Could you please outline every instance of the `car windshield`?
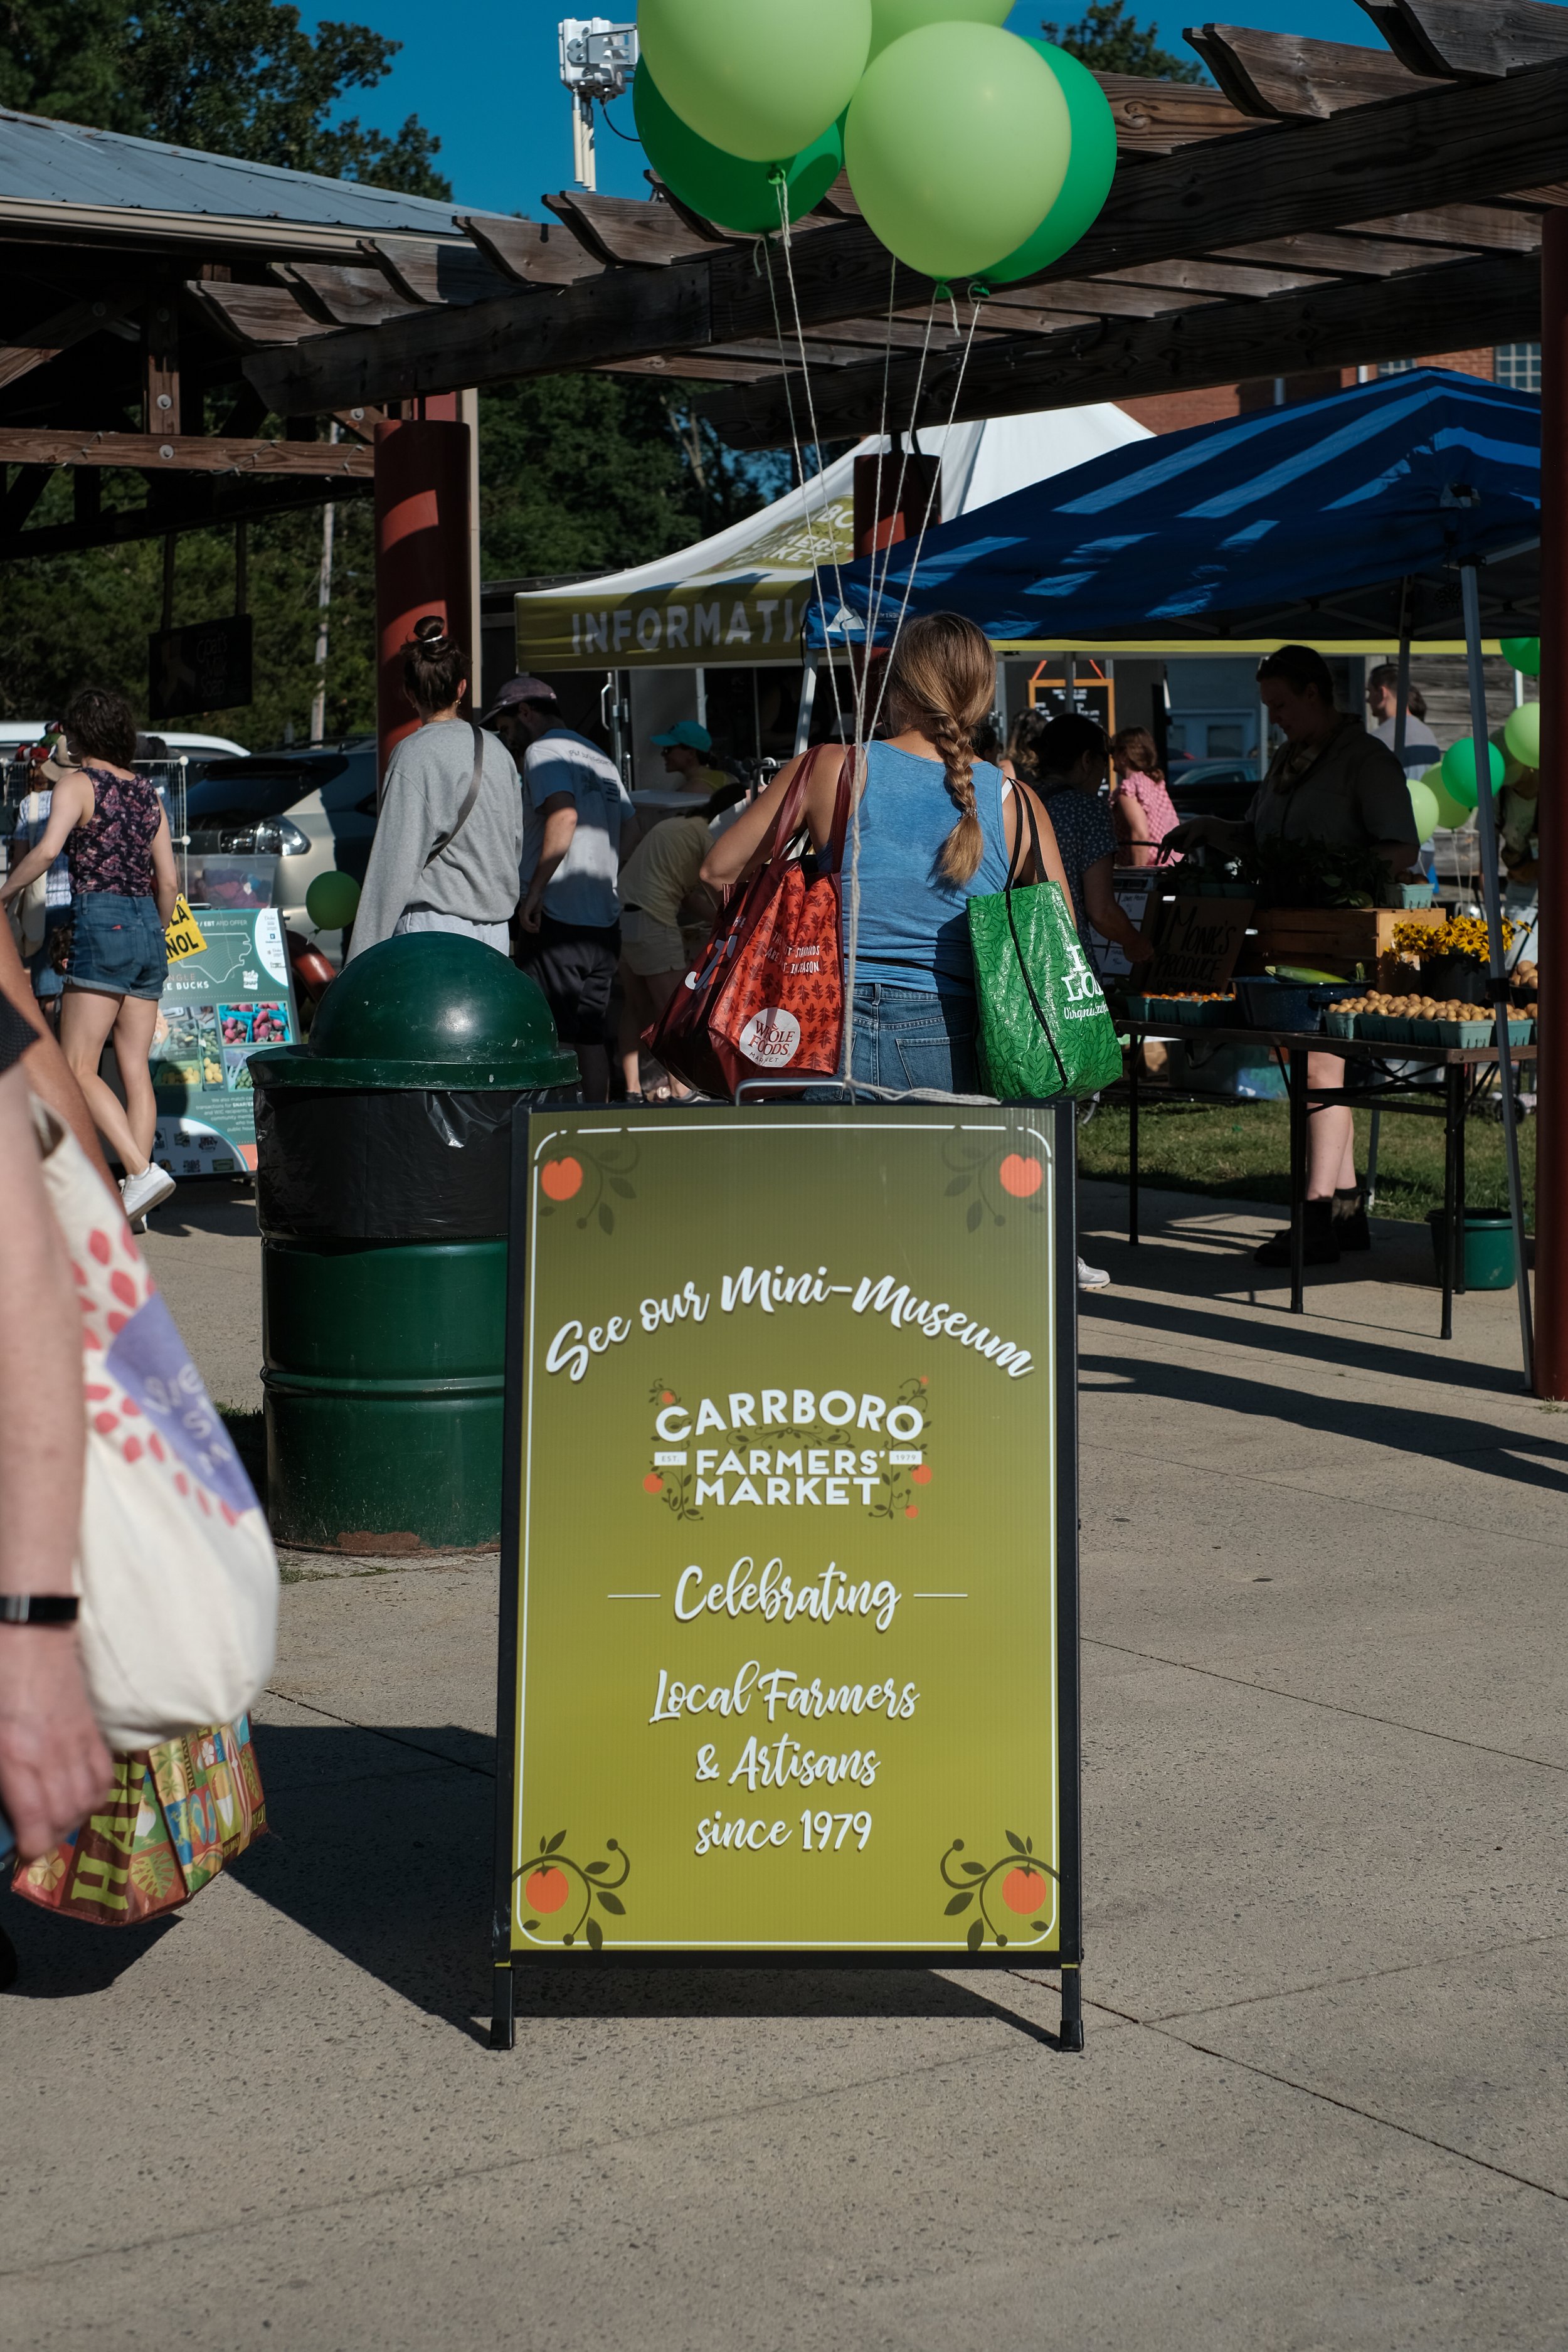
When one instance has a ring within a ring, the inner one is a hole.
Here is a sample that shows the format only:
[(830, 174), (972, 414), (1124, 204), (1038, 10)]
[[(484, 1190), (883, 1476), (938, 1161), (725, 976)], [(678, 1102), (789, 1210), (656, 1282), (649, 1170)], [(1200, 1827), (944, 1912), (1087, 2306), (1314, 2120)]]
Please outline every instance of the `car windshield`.
[(190, 784), (187, 796), (187, 820), (190, 826), (243, 825), (274, 819), (344, 772), (349, 762), (342, 756), (331, 755), (310, 759), (282, 760), (261, 758), (205, 762), (200, 777)]

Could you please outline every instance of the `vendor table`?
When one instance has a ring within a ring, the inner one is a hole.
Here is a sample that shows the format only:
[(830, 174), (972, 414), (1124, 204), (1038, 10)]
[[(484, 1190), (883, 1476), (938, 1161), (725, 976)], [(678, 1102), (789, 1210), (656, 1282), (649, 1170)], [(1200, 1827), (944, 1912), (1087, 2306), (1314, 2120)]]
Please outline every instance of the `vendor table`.
[[(1286, 1071), (1288, 1089), (1290, 1152), (1291, 1313), (1304, 1313), (1304, 1224), (1308, 1154), (1308, 1125), (1311, 1106), (1339, 1102), (1376, 1111), (1390, 1110), (1444, 1119), (1446, 1243), (1442, 1255), (1441, 1339), (1453, 1337), (1453, 1297), (1464, 1289), (1462, 1248), (1465, 1198), (1464, 1119), (1472, 1075), (1498, 1065), (1498, 1049), (1430, 1046), (1331, 1037), (1322, 1034), (1237, 1026), (1185, 1026), (1174, 1024), (1119, 1020), (1117, 1026), (1141, 1046), (1145, 1041), (1244, 1045), (1273, 1051)], [(1390, 1072), (1384, 1085), (1323, 1089), (1308, 1085), (1308, 1056), (1316, 1052), (1374, 1065), (1418, 1063), (1422, 1071), (1442, 1071), (1441, 1079)], [(1139, 1244), (1139, 1114), (1149, 1089), (1136, 1052), (1130, 1057), (1127, 1087), (1129, 1116), (1128, 1240)], [(1161, 1088), (1161, 1096), (1235, 1103), (1235, 1097), (1210, 1097), (1192, 1088)], [(1533, 1045), (1510, 1051), (1510, 1064), (1534, 1063)]]

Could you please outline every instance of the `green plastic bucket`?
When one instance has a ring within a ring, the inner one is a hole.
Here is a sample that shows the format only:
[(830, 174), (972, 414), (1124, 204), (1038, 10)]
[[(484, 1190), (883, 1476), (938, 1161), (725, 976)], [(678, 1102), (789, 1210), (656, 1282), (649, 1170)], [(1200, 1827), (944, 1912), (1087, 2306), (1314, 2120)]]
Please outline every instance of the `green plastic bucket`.
[[(1514, 1286), (1517, 1259), (1509, 1213), (1468, 1210), (1464, 1213), (1463, 1281), (1466, 1290), (1502, 1290)], [(1438, 1281), (1442, 1279), (1447, 1244), (1447, 1212), (1436, 1208), (1427, 1217)]]

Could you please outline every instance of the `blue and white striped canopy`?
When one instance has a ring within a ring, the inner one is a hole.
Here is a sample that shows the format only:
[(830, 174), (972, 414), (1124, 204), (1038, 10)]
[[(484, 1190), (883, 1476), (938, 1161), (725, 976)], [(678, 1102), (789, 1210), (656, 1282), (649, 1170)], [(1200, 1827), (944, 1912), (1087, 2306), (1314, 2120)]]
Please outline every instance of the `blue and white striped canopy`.
[(1364, 636), (1384, 642), (1396, 632), (1403, 583), (1414, 635), (1436, 635), (1453, 623), (1461, 561), (1482, 559), (1490, 626), (1533, 628), (1534, 551), (1540, 508), (1540, 403), (1536, 397), (1447, 371), (1421, 369), (1301, 403), (1134, 443), (929, 530), (917, 557), (914, 541), (821, 577), (806, 641), (819, 647), (863, 641), (873, 605), (875, 641), (890, 642), (900, 610), (963, 612), (996, 641), (1098, 644), (1129, 635), (1216, 643), (1237, 635)]

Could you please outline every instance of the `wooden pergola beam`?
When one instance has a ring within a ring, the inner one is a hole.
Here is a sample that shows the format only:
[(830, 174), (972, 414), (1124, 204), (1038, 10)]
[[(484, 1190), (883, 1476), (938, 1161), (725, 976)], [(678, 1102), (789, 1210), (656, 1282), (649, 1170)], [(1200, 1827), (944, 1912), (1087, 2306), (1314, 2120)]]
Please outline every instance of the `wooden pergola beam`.
[(0, 345), (0, 387), (6, 386), (121, 317), (141, 299), (141, 288), (117, 299), (77, 302), (60, 310), (33, 328), (19, 331), (15, 340)]
[[(1463, 320), (1467, 337), (1480, 343), (1529, 339), (1539, 331), (1540, 273), (1531, 257), (1489, 257), (1369, 284), (1334, 282), (1258, 302), (1218, 304), (1153, 320), (1105, 322), (1034, 340), (994, 343), (972, 354), (955, 404), (953, 362), (929, 364), (917, 412), (915, 369), (900, 357), (885, 375), (881, 365), (842, 370), (814, 387), (817, 436), (833, 438), (884, 429), (884, 418), (905, 428), (1126, 397), (1131, 387), (1144, 395), (1408, 356), (1432, 343), (1435, 321)], [(703, 400), (701, 412), (732, 446), (788, 446), (792, 426), (781, 388), (772, 382)]]
[(100, 546), (123, 544), (194, 530), (223, 528), (370, 495), (374, 485), (361, 477), (335, 481), (316, 477), (268, 481), (188, 476), (179, 484), (155, 484), (165, 492), (140, 508), (103, 510), (96, 517), (81, 517), (69, 523), (0, 533), (0, 562), (72, 552)]
[[(1395, 215), (1496, 198), (1507, 189), (1568, 180), (1568, 61), (1556, 61), (1489, 84), (1441, 88), (1354, 108), (1326, 121), (1272, 125), (1190, 146), (1120, 169), (1103, 215), (1083, 240), (1036, 282), (1082, 279), (1276, 236), (1346, 227)], [(771, 279), (755, 269), (750, 249), (717, 248), (710, 256), (658, 268), (608, 271), (604, 279), (416, 315), (377, 328), (314, 335), (307, 345), (252, 354), (244, 372), (278, 414), (326, 413), (346, 406), (770, 337), (787, 299), (777, 258)], [(864, 226), (821, 227), (794, 241), (792, 258), (802, 323), (809, 330), (929, 302), (930, 282), (898, 266)], [(1431, 322), (1415, 347), (1433, 341)]]
[(1209, 68), (1223, 94), (1245, 115), (1268, 119), (1327, 119), (1345, 109), (1421, 89), (1422, 80), (1388, 51), (1356, 47), (1291, 34), (1276, 34), (1226, 25), (1207, 24), (1186, 30), (1184, 37)]
[(335, 444), (132, 433), (48, 431), (0, 427), (0, 462), (25, 466), (121, 467), (154, 475), (184, 473), (374, 478), (374, 450), (353, 440)]
[(1420, 74), (1500, 77), (1564, 54), (1564, 9), (1545, 0), (1362, 0), (1362, 5), (1396, 56)]

